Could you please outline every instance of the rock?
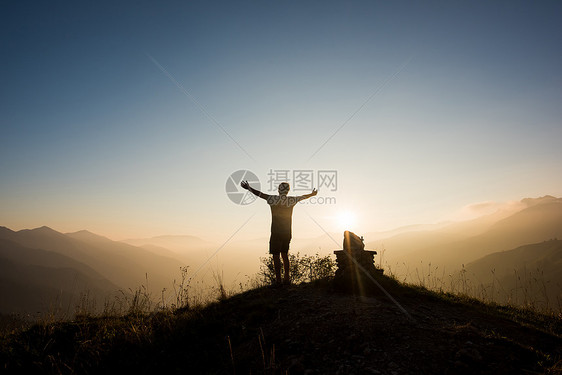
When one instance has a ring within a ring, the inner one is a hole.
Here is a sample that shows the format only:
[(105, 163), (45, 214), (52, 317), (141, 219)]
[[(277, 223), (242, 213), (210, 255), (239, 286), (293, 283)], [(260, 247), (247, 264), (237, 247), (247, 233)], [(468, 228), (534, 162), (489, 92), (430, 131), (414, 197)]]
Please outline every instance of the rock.
[(305, 358), (301, 355), (302, 356), (291, 356), (289, 359), (289, 364), (290, 362), (289, 368), (291, 372), (295, 372), (299, 373), (304, 371), (304, 367), (302, 363), (304, 359)]
[(397, 369), (399, 366), (394, 362), (390, 362), (388, 365), (389, 368), (392, 369)]
[(464, 348), (459, 350), (455, 355), (455, 359), (458, 360), (465, 362), (467, 361), (472, 362), (481, 362), (483, 358), (482, 357), (478, 350), (470, 347), (468, 348)]

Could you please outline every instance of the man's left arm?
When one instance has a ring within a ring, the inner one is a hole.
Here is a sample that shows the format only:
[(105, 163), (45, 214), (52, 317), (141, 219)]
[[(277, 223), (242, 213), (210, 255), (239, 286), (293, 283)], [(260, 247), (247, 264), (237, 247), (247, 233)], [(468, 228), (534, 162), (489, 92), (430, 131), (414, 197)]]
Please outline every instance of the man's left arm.
[(316, 196), (317, 194), (317, 190), (315, 189), (313, 189), (311, 193), (296, 197), (297, 201), (297, 202), (302, 200), (307, 199), (313, 196)]

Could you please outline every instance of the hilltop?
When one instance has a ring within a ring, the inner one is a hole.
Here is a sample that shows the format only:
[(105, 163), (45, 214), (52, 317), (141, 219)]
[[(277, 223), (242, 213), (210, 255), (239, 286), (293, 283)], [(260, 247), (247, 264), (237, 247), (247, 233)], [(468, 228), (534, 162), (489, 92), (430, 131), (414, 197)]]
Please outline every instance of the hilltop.
[(0, 365), (6, 372), (63, 373), (162, 373), (247, 374), (251, 373), (328, 374), (434, 374), (561, 373), (562, 326), (560, 317), (547, 316), (510, 308), (497, 306), (405, 286), (382, 275), (379, 281), (411, 317), (404, 314), (398, 306), (381, 293), (361, 296), (334, 290), (331, 281), (327, 280), (276, 289), (265, 287), (250, 290), (203, 307), (124, 317), (85, 318), (71, 322), (36, 325), (25, 331), (13, 333), (0, 341)]

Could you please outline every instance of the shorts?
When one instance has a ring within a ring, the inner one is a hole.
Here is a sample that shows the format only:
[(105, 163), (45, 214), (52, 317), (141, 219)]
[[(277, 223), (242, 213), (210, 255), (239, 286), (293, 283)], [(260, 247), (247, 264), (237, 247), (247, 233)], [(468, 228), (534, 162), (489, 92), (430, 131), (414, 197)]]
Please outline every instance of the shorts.
[(290, 236), (278, 235), (272, 234), (270, 238), (269, 247), (269, 253), (272, 254), (287, 253), (289, 250), (289, 246), (291, 238)]

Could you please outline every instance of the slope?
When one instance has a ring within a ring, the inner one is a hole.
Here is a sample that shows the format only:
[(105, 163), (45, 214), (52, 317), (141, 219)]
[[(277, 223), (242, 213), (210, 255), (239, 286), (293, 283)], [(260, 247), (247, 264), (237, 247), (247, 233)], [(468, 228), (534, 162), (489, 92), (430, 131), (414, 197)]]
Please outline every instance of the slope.
[(89, 267), (65, 256), (44, 250), (27, 248), (9, 240), (0, 239), (0, 312), (6, 314), (11, 313), (26, 314), (63, 312), (67, 316), (73, 315), (75, 306), (80, 302), (80, 296), (87, 293), (91, 301), (97, 300), (101, 304), (105, 299), (113, 297), (119, 288), (113, 284)]
[(539, 308), (559, 308), (562, 304), (562, 240), (552, 240), (534, 244), (526, 245), (507, 251), (493, 253), (466, 265), (465, 269), (466, 277), (471, 278), (488, 290), (491, 298), (500, 302), (521, 303), (527, 305), (532, 303)]
[(40, 373), (194, 373), (217, 374), (249, 373), (364, 374), (492, 374), (560, 372), (558, 360), (562, 354), (561, 325), (559, 319), (486, 305), (470, 300), (460, 300), (398, 285), (391, 280), (381, 280), (389, 291), (415, 320), (408, 319), (392, 301), (378, 295), (360, 297), (332, 291), (329, 281), (277, 289), (263, 288), (255, 289), (200, 309), (164, 312), (150, 316), (96, 319), (42, 326), (11, 335), (0, 341), (0, 364), (8, 374), (29, 371)]

